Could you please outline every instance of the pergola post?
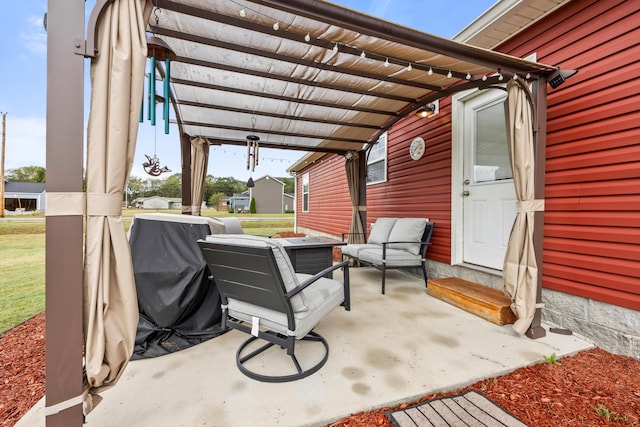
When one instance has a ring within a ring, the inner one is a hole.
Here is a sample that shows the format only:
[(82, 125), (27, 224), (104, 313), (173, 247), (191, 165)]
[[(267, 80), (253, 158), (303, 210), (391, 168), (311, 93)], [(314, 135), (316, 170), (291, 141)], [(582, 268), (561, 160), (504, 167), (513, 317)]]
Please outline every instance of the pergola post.
[[(46, 216), (46, 399), (45, 414), (47, 426), (81, 426), (84, 420), (82, 411), (83, 369), (82, 353), (83, 339), (83, 214)], [(78, 44), (84, 43), (85, 0), (49, 0), (47, 18), (47, 90), (46, 137), (47, 193), (79, 193), (83, 192), (84, 84), (84, 57), (75, 53)]]
[[(535, 153), (535, 200), (544, 200), (546, 157), (547, 115), (547, 83), (545, 79), (541, 78), (535, 81), (533, 88), (533, 95), (535, 102), (535, 123), (534, 127)], [(537, 275), (537, 281), (536, 304), (542, 304), (543, 249), (544, 223), (544, 211), (536, 211), (534, 214), (534, 237), (533, 241), (536, 261), (538, 270)], [(546, 336), (546, 330), (541, 326), (542, 310), (539, 306), (535, 311), (531, 325), (525, 334), (528, 338), (536, 339)]]
[(189, 135), (181, 133), (180, 139), (181, 149), (182, 171), (181, 169), (182, 191), (181, 195), (182, 199), (182, 214), (192, 214), (191, 210), (192, 200), (192, 192), (191, 171), (192, 167), (191, 162), (191, 144)]

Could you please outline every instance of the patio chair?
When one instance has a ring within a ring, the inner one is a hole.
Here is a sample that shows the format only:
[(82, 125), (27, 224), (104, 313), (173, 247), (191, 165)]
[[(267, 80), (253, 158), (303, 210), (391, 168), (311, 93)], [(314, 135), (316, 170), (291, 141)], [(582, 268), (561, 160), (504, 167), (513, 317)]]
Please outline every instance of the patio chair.
[[(318, 371), (328, 359), (328, 342), (312, 329), (339, 304), (350, 310), (349, 272), (348, 261), (336, 264), (314, 275), (295, 273), (285, 249), (278, 241), (257, 236), (237, 235), (214, 235), (198, 242), (221, 296), (223, 314), (222, 327), (230, 327), (251, 335), (236, 351), (236, 364), (243, 374), (253, 379), (265, 382), (286, 382), (304, 378)], [(286, 350), (293, 364), (286, 373), (259, 373), (250, 361), (275, 345)], [(315, 352), (321, 356), (314, 359), (310, 367), (303, 368), (295, 353), (297, 340), (315, 343), (310, 347), (322, 350)], [(328, 273), (341, 268), (343, 272), (343, 283), (324, 277)], [(251, 352), (247, 347), (258, 338), (267, 342)]]

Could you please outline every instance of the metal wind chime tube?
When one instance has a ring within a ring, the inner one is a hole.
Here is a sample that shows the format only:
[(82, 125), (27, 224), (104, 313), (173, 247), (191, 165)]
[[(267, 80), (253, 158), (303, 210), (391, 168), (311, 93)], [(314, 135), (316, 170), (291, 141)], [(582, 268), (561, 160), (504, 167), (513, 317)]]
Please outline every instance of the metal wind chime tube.
[(150, 64), (151, 71), (150, 74), (150, 98), (149, 107), (151, 112), (151, 116), (150, 118), (152, 127), (156, 125), (156, 81), (155, 77), (156, 61), (156, 57), (152, 56), (150, 59), (151, 66)]
[[(150, 58), (150, 71), (148, 75), (149, 80), (148, 85), (148, 101), (147, 116), (150, 121), (152, 126), (156, 126), (156, 102), (163, 102), (163, 118), (165, 123), (164, 130), (165, 134), (169, 134), (169, 104), (170, 98), (169, 94), (170, 86), (170, 61), (175, 59), (176, 55), (167, 44), (167, 43), (155, 36), (149, 36), (147, 39), (147, 57)], [(161, 167), (154, 145), (154, 152), (153, 156), (145, 155), (148, 161), (143, 163), (144, 170), (150, 175), (157, 176), (165, 172), (171, 172), (167, 166)], [(156, 75), (157, 61), (164, 61), (165, 67), (163, 86), (163, 96), (156, 94)], [(143, 118), (144, 102), (144, 95), (141, 106), (140, 121), (142, 122)]]
[(163, 94), (164, 92), (163, 117), (165, 126), (164, 127), (164, 133), (169, 135), (169, 93), (170, 71), (170, 58), (167, 57), (165, 60), (165, 70), (164, 89)]
[(258, 142), (260, 138), (257, 136), (252, 134), (247, 136), (247, 170), (250, 170), (252, 173), (255, 169), (255, 166), (259, 164), (258, 156), (259, 144)]

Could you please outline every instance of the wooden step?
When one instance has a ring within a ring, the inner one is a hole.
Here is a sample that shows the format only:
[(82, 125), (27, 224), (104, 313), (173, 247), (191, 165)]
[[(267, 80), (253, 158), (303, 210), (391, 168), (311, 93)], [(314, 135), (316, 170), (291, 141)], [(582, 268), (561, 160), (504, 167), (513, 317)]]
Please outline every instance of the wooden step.
[(429, 280), (427, 290), (428, 294), (491, 322), (498, 325), (513, 324), (517, 318), (510, 308), (511, 301), (503, 292), (482, 285), (457, 278), (445, 278)]

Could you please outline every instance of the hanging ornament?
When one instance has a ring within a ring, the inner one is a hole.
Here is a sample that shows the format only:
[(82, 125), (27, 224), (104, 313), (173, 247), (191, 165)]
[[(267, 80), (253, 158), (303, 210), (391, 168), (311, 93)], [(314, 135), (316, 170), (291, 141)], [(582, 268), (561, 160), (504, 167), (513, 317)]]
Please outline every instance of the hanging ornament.
[(165, 165), (164, 167), (160, 167), (160, 161), (157, 155), (150, 156), (145, 154), (147, 161), (143, 163), (143, 167), (146, 173), (152, 176), (158, 176), (163, 173), (172, 171)]
[[(169, 91), (170, 87), (170, 66), (171, 60), (176, 60), (176, 54), (165, 41), (154, 35), (147, 36), (147, 56), (150, 60), (149, 84), (148, 89), (149, 96), (148, 113), (148, 120), (150, 120), (152, 126), (156, 126), (156, 70), (158, 61), (164, 62), (163, 97), (163, 118), (165, 123), (164, 130), (165, 134), (169, 134), (169, 109), (170, 95)], [(156, 27), (159, 22), (159, 15), (160, 9), (155, 6), (154, 13)]]
[(165, 134), (169, 134), (169, 107), (170, 95), (169, 91), (170, 87), (170, 61), (175, 59), (176, 55), (164, 41), (155, 36), (150, 36), (147, 40), (147, 45), (148, 51), (147, 55), (150, 59), (149, 92), (151, 98), (149, 104), (149, 117), (152, 127), (156, 125), (155, 99), (156, 87), (156, 73), (157, 61), (164, 61), (163, 98), (163, 117), (165, 125), (164, 130)]
[(259, 146), (258, 142), (260, 139), (257, 135), (251, 134), (246, 137), (247, 143), (247, 170), (250, 170), (252, 173), (255, 169), (255, 166), (258, 165), (258, 152)]

